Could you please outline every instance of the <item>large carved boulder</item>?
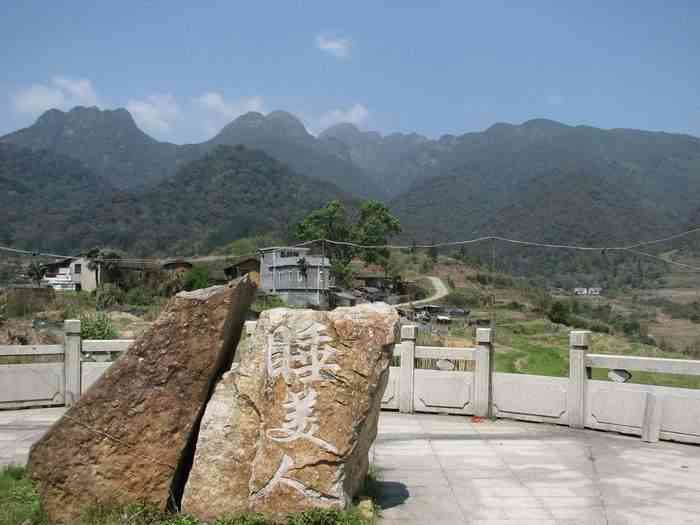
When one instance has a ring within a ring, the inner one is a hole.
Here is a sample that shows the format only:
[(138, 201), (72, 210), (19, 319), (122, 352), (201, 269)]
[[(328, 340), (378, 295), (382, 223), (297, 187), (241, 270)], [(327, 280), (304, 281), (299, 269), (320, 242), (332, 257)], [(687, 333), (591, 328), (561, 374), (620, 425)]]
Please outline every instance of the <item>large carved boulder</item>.
[(345, 507), (361, 487), (368, 470), (368, 451), (376, 436), (380, 404), (388, 378), (388, 369), (398, 329), (398, 317), (395, 309), (382, 303), (324, 312), (279, 308), (262, 313), (253, 335), (238, 352), (240, 359), (219, 383), (203, 417), (193, 464), (182, 501), (183, 511), (205, 520), (252, 510), (276, 517), (314, 507)]
[(205, 406), (220, 375), (231, 366), (247, 310), (254, 298), (256, 287), (255, 277), (245, 277), (228, 285), (181, 293), (172, 299), (154, 325), (133, 344), (31, 450), (28, 467), (31, 478), (37, 481), (42, 504), (52, 522), (69, 523), (88, 507), (97, 504), (117, 504), (144, 502), (163, 508), (180, 497), (191, 462), (192, 447)]

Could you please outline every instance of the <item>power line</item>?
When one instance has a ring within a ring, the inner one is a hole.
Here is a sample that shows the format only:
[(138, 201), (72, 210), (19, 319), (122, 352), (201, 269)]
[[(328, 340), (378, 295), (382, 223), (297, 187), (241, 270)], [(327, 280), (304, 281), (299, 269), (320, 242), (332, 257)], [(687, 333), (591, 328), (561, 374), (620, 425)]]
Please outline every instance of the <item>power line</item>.
[[(680, 233), (665, 237), (651, 240), (608, 246), (586, 246), (574, 244), (550, 243), (517, 239), (494, 235), (482, 236), (471, 239), (430, 244), (410, 245), (396, 245), (392, 244), (374, 245), (367, 245), (346, 241), (339, 241), (327, 239), (316, 239), (295, 244), (290, 247), (304, 247), (320, 243), (326, 243), (331, 245), (353, 247), (359, 249), (423, 249), (460, 246), (488, 241), (499, 241), (516, 245), (554, 249), (562, 249), (584, 251), (628, 251), (633, 252), (635, 248), (657, 244), (684, 237), (700, 231), (700, 226)], [(160, 264), (169, 260), (184, 260), (194, 262), (202, 262), (224, 260), (228, 260), (257, 255), (258, 251), (247, 254), (211, 256), (167, 256), (160, 258), (137, 258), (133, 257), (117, 258), (95, 258), (95, 262), (127, 262), (141, 264)], [(75, 255), (58, 254), (46, 252), (16, 249), (0, 245), (0, 251), (36, 257), (65, 258), (75, 258)], [(639, 251), (640, 255), (655, 257), (670, 264), (682, 264)], [(700, 269), (689, 265), (684, 265), (689, 268)]]
[(625, 251), (639, 255), (651, 258), (670, 264), (700, 272), (700, 267), (698, 267), (675, 261), (651, 254), (643, 252), (629, 248)]

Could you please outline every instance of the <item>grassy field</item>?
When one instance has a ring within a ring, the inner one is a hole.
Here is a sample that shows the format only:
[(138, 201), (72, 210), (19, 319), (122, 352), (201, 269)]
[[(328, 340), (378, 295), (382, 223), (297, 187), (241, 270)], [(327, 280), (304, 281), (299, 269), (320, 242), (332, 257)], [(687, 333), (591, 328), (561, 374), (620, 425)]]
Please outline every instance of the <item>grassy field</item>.
[[(536, 314), (504, 308), (496, 308), (491, 311), (487, 310), (472, 310), (473, 317), (486, 318), (493, 316), (496, 336), (495, 357), (496, 372), (518, 373), (548, 376), (567, 377), (569, 372), (568, 355), (568, 344), (570, 327), (554, 323)], [(678, 352), (666, 351), (654, 346), (634, 342), (623, 336), (593, 333), (589, 353), (687, 359), (688, 356)], [(631, 383), (700, 389), (700, 376), (674, 375), (632, 371)], [(473, 328), (467, 326), (463, 323), (457, 322), (450, 327), (449, 335), (433, 338), (433, 344), (448, 346), (471, 346), (473, 342)], [(607, 380), (608, 370), (594, 369), (592, 375), (594, 379)]]
[[(446, 257), (441, 258), (431, 269), (431, 274), (439, 276), (452, 287), (454, 294), (442, 302), (447, 305), (469, 309), (471, 319), (491, 319), (496, 335), (495, 370), (502, 372), (564, 377), (568, 376), (568, 334), (574, 327), (550, 322), (547, 313), (553, 301), (562, 301), (569, 306), (575, 299), (569, 296), (552, 297), (522, 280), (505, 275), (481, 273)], [(669, 273), (664, 287), (611, 292), (595, 298), (578, 298), (579, 310), (571, 317), (595, 326), (590, 353), (687, 359), (700, 359), (700, 322), (683, 316), (694, 311), (687, 306), (700, 298), (700, 274), (684, 272)], [(649, 373), (632, 371), (631, 383), (693, 388), (700, 388), (700, 377)], [(433, 344), (448, 346), (472, 346), (474, 329), (458, 322), (450, 327), (449, 334), (434, 338)], [(592, 370), (593, 379), (607, 380), (608, 370)], [(605, 309), (609, 312), (605, 320), (592, 316)], [(636, 328), (628, 333), (625, 329), (628, 321)], [(456, 304), (459, 299), (469, 303)], [(688, 261), (699, 265), (700, 261)], [(596, 331), (598, 326), (605, 329)]]

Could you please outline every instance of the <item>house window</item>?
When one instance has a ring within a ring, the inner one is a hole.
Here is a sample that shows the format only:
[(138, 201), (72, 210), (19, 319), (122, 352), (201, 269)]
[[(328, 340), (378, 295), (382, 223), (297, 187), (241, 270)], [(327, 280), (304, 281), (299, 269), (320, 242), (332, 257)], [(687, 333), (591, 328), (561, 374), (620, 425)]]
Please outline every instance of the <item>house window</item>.
[(78, 263), (74, 265), (74, 272), (75, 274), (79, 274), (81, 273), (82, 265)]

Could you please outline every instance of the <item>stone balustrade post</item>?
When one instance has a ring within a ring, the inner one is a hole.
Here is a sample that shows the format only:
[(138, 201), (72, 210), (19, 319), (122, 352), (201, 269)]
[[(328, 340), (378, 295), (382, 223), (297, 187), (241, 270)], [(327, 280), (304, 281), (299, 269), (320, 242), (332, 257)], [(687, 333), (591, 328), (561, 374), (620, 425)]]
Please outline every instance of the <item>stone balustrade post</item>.
[(416, 325), (402, 325), (401, 330), (400, 355), (401, 362), (399, 386), (399, 410), (403, 413), (413, 413), (414, 387), (415, 348), (417, 329)]
[(659, 395), (655, 392), (645, 392), (645, 409), (642, 427), (642, 440), (646, 442), (653, 443), (658, 442), (660, 438), (660, 434), (662, 418), (662, 412), (664, 401), (664, 397)]
[(569, 426), (573, 428), (584, 428), (586, 415), (586, 400), (587, 382), (590, 377), (590, 371), (586, 365), (586, 354), (589, 348), (591, 331), (574, 330), (570, 332), (569, 369), (569, 382), (567, 395), (568, 405), (568, 416)]
[(64, 339), (64, 402), (67, 407), (71, 406), (80, 398), (81, 392), (81, 320), (64, 320), (64, 330), (65, 334)]
[(476, 335), (475, 361), (474, 382), (474, 415), (482, 417), (491, 417), (492, 413), (493, 399), (494, 348), (494, 330), (491, 328), (476, 328)]

